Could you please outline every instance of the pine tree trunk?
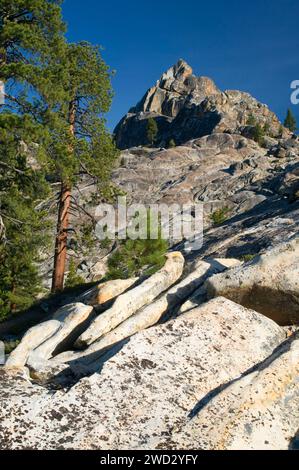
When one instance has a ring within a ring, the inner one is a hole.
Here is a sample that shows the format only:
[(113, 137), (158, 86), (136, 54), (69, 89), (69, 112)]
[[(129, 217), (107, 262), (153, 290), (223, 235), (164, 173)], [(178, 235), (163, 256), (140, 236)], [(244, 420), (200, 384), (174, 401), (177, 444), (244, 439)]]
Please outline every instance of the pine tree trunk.
[(67, 250), (67, 245), (69, 222), (69, 213), (71, 196), (71, 192), (69, 186), (63, 183), (61, 185), (61, 190), (59, 200), (58, 218), (57, 227), (55, 247), (54, 263), (54, 267), (52, 283), (52, 292), (63, 291), (66, 262)]
[[(61, 182), (61, 190), (59, 198), (58, 218), (55, 244), (54, 265), (52, 281), (52, 292), (55, 293), (63, 290), (67, 255), (67, 247), (69, 224), (69, 213), (71, 205), (71, 185), (65, 182)], [(74, 137), (75, 133), (76, 105), (76, 101), (71, 101), (69, 108), (69, 116), (70, 132)]]

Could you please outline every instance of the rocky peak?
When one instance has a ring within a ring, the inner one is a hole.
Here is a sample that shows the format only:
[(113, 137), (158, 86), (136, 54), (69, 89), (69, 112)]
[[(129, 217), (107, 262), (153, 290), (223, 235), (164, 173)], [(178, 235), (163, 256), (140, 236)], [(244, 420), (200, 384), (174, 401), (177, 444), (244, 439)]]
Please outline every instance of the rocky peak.
[(147, 121), (150, 117), (155, 119), (159, 130), (156, 141), (158, 146), (166, 146), (170, 140), (174, 140), (178, 145), (192, 139), (199, 138), (214, 132), (246, 133), (246, 127), (249, 117), (253, 117), (256, 122), (269, 129), (269, 135), (278, 137), (281, 132), (281, 125), (277, 117), (269, 110), (267, 106), (260, 103), (248, 94), (240, 91), (231, 91), (221, 92), (210, 78), (202, 76), (197, 77), (193, 73), (192, 68), (181, 58), (177, 63), (165, 72), (152, 88), (148, 90), (142, 99), (120, 122), (114, 130), (117, 144), (120, 149), (124, 149), (136, 146), (147, 145)]
[(162, 74), (161, 78), (157, 81), (155, 86), (151, 87), (146, 93), (140, 102), (135, 107), (130, 110), (130, 114), (147, 113), (154, 113), (172, 118), (175, 118), (183, 107), (187, 104), (187, 101), (195, 101), (199, 103), (208, 96), (219, 91), (216, 87), (213, 81), (205, 77), (194, 77), (192, 68), (181, 58), (177, 63)]
[(189, 76), (193, 74), (193, 70), (183, 59), (179, 59), (179, 61), (175, 65), (171, 67), (164, 73), (159, 81), (161, 87), (167, 88), (166, 83), (169, 80), (173, 81), (174, 80), (179, 80), (183, 81)]

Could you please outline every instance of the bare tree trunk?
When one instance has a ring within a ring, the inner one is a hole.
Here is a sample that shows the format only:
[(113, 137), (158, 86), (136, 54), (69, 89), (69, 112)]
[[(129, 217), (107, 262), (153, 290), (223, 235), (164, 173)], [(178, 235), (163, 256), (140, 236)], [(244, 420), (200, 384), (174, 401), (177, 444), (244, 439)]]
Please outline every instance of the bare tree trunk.
[(61, 190), (59, 198), (58, 219), (57, 226), (55, 248), (54, 262), (54, 266), (52, 282), (52, 292), (62, 291), (64, 284), (64, 279), (66, 263), (67, 247), (67, 243), (69, 223), (69, 213), (71, 197), (71, 193), (70, 189), (67, 184), (61, 183)]
[[(54, 265), (52, 280), (52, 292), (58, 292), (63, 290), (67, 255), (67, 246), (69, 226), (69, 213), (71, 205), (71, 187), (69, 183), (63, 182), (61, 184), (61, 190), (59, 198), (58, 218), (55, 244)], [(75, 133), (76, 105), (76, 101), (71, 101), (69, 108), (69, 116), (70, 132), (74, 137)]]

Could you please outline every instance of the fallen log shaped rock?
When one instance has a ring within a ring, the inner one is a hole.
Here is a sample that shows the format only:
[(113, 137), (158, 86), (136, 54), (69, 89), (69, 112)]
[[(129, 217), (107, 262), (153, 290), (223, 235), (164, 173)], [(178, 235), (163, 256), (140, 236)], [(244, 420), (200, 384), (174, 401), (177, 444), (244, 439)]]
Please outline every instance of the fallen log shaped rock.
[(138, 278), (132, 278), (128, 279), (122, 279), (112, 280), (99, 284), (81, 295), (77, 299), (77, 301), (89, 305), (96, 307), (104, 304), (114, 299), (123, 293), (135, 284)]
[[(50, 359), (57, 349), (63, 350), (65, 348), (70, 347), (75, 339), (84, 327), (85, 323), (90, 317), (93, 311), (93, 307), (85, 305), (81, 303), (74, 303), (63, 307), (55, 313), (52, 321), (57, 321), (60, 327), (49, 337), (44, 341), (39, 343), (38, 347), (31, 348), (28, 359), (28, 365), (45, 360)], [(34, 327), (42, 331), (43, 324)]]
[(10, 355), (5, 364), (5, 368), (14, 368), (23, 367), (26, 363), (29, 356), (30, 352), (58, 331), (61, 326), (60, 322), (57, 320), (50, 320), (34, 327), (30, 328), (24, 336), (21, 342), (13, 352)]
[(147, 328), (156, 324), (166, 312), (171, 310), (173, 315), (175, 311), (208, 277), (217, 271), (215, 264), (203, 261), (197, 263), (197, 268), (184, 279), (169, 290), (153, 303), (145, 307), (130, 317), (114, 329), (103, 336), (100, 340), (95, 342), (84, 351), (80, 352), (69, 351), (61, 354), (54, 358), (54, 363), (65, 363), (76, 360), (80, 360), (80, 366), (89, 367), (91, 371), (96, 370), (97, 366), (94, 362), (106, 352), (107, 348)]
[(183, 272), (184, 264), (184, 256), (179, 252), (173, 252), (166, 255), (167, 260), (163, 268), (148, 279), (138, 286), (118, 297), (113, 306), (94, 320), (90, 326), (78, 339), (75, 344), (76, 347), (83, 348), (93, 343), (124, 321), (140, 309), (151, 302), (172, 285), (180, 278)]

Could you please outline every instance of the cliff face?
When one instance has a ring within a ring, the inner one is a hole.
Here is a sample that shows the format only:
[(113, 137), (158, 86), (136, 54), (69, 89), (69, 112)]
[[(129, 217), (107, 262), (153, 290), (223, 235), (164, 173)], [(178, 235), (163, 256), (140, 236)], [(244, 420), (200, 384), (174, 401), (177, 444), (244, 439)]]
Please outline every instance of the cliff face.
[(178, 145), (190, 140), (214, 133), (225, 132), (246, 134), (246, 127), (249, 117), (253, 116), (256, 122), (267, 126), (273, 136), (278, 136), (281, 130), (278, 118), (271, 112), (267, 106), (260, 103), (247, 93), (236, 91), (229, 91), (221, 92), (210, 78), (204, 77), (196, 77), (193, 73), (192, 69), (184, 60), (179, 60), (178, 63), (165, 72), (153, 87), (149, 89), (141, 101), (124, 116), (114, 131), (118, 148), (123, 149), (148, 144), (146, 132), (148, 119), (153, 118), (157, 122), (158, 128), (157, 144), (165, 147), (172, 138)]

